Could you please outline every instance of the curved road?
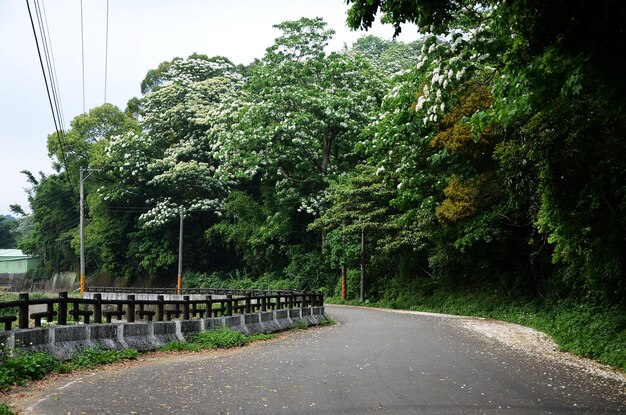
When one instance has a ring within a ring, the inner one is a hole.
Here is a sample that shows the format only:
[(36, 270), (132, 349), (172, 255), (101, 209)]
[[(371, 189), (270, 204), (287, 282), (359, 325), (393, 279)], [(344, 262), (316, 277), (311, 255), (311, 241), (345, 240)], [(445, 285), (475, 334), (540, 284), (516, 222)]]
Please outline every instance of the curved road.
[(456, 319), (425, 315), (398, 313), (379, 310), (328, 306), (326, 311), (340, 324), (290, 335), (281, 339), (231, 351), (154, 360), (125, 369), (101, 371), (91, 375), (62, 380), (45, 390), (36, 391), (16, 402), (27, 413), (50, 414), (396, 414), (609, 414), (626, 412), (626, 395), (623, 383), (599, 379), (568, 366), (559, 365), (509, 348), (462, 328)]

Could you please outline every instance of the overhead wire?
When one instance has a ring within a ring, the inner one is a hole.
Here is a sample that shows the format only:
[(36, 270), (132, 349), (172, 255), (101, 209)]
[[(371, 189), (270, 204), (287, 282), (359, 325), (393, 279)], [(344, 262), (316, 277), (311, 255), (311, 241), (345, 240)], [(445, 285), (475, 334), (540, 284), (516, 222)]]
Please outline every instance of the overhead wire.
[[(54, 109), (58, 107), (53, 104), (53, 95), (51, 91), (51, 86), (52, 80), (50, 78), (53, 74), (49, 73), (46, 76), (46, 70), (44, 66), (41, 48), (34, 22), (29, 0), (26, 0), (26, 3), (33, 33), (36, 45), (38, 56), (47, 94), (57, 138), (61, 152), (63, 162), (67, 172), (68, 168), (67, 158), (64, 150), (63, 137), (63, 126), (61, 123), (61, 118), (59, 112)], [(72, 184), (71, 175), (68, 175), (68, 181)], [(59, 103), (58, 96), (54, 101)], [(37, 0), (34, 0), (34, 4), (37, 5)]]
[(74, 228), (79, 225), (80, 221), (79, 219), (75, 219), (64, 223), (60, 222), (57, 223), (56, 226), (52, 224), (46, 224), (46, 231), (49, 233), (55, 234), (59, 234), (71, 229)]
[(106, 105), (107, 99), (107, 83), (108, 61), (108, 51), (109, 29), (109, 0), (106, 0), (106, 20), (105, 43), (105, 60), (104, 83), (104, 102)]
[[(44, 33), (48, 36), (46, 37), (48, 45), (46, 49), (47, 51), (49, 48), (49, 65), (50, 71), (53, 75), (52, 77), (53, 93), (56, 93), (56, 100), (58, 111), (60, 123), (62, 127), (62, 132), (65, 125), (63, 110), (60, 101), (60, 89), (58, 83), (58, 77), (56, 71), (56, 67), (54, 57), (51, 46), (52, 46), (52, 42), (49, 30), (46, 11), (45, 7), (45, 3), (42, 2), (41, 7), (42, 12), (43, 10), (43, 20), (45, 25), (45, 29)], [(37, 6), (40, 2), (37, 0)]]
[(86, 111), (85, 98), (85, 70), (84, 47), (84, 35), (83, 12), (83, 0), (80, 0), (80, 9), (81, 31), (81, 51), (82, 73), (82, 89), (83, 109), (83, 113), (87, 112)]

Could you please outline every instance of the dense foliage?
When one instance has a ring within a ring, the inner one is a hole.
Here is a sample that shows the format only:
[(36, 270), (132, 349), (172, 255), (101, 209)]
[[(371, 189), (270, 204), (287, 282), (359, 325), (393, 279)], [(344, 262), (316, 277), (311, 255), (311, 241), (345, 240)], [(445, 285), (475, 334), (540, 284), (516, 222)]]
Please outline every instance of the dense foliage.
[(184, 216), (184, 267), (188, 285), (249, 285), (274, 287), (277, 280), (291, 287), (321, 289), (335, 294), (341, 265), (349, 267), (349, 295), (355, 295), (355, 269), (363, 266), (365, 298), (387, 298), (391, 295), (419, 297), (451, 292), (485, 291), (502, 296), (557, 301), (567, 298), (601, 306), (623, 307), (626, 296), (626, 140), (624, 57), (613, 51), (624, 39), (625, 6), (613, 0), (598, 8), (587, 0), (572, 4), (560, 1), (370, 1), (350, 0), (349, 25), (369, 27), (379, 9), (388, 23), (416, 22), (423, 37), (412, 45), (368, 36), (339, 52), (327, 53), (325, 47), (333, 33), (320, 18), (284, 22), (275, 26), (281, 33), (263, 57), (247, 67), (233, 65), (227, 58), (198, 55), (170, 60), (149, 71), (142, 85), (143, 97), (131, 99), (125, 112), (106, 104), (74, 119), (63, 155), (52, 138), (48, 146), (59, 173), (33, 180), (30, 198), (34, 228), (19, 246), (44, 258), (44, 271), (76, 267), (77, 166), (104, 169), (88, 178), (87, 270), (91, 278), (108, 274), (122, 283), (174, 285), (176, 274), (179, 217)]
[(7, 216), (0, 216), (0, 249), (14, 248), (16, 245), (15, 231), (19, 223), (12, 218)]

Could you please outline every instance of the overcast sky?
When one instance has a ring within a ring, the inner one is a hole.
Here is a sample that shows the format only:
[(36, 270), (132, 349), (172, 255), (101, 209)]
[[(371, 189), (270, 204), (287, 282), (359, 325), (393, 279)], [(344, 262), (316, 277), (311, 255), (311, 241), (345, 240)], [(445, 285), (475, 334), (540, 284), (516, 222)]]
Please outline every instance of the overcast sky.
[[(271, 25), (287, 20), (320, 16), (337, 32), (330, 45), (330, 50), (338, 50), (345, 44), (349, 45), (366, 32), (352, 32), (344, 26), (347, 7), (342, 0), (123, 0), (109, 0), (109, 37), (107, 101), (123, 109), (131, 97), (140, 95), (139, 85), (148, 70), (176, 56), (185, 57), (194, 52), (226, 56), (234, 62), (246, 64), (259, 57), (280, 33)], [(51, 172), (46, 146), (46, 137), (54, 128), (26, 4), (24, 0), (0, 0), (0, 136), (0, 214), (9, 214), (9, 204), (16, 203), (28, 208), (24, 189), (28, 185), (20, 170)], [(45, 6), (66, 128), (74, 117), (83, 112), (81, 59), (80, 0), (42, 0)], [(85, 47), (85, 90), (87, 111), (104, 103), (105, 38), (107, 0), (83, 0), (84, 43)], [(369, 32), (386, 39), (392, 39), (393, 27), (377, 25)], [(398, 40), (408, 42), (417, 39), (415, 27), (406, 27)]]

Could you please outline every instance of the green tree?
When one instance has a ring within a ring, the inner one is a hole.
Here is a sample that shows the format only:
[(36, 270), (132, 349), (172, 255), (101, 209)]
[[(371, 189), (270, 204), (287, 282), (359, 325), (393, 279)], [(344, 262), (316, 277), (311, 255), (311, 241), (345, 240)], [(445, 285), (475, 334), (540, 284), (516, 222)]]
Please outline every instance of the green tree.
[(139, 131), (132, 130), (108, 140), (103, 157), (95, 164), (107, 168), (106, 176), (108, 181), (99, 190), (99, 198), (94, 202), (104, 214), (118, 217), (123, 226), (105, 231), (93, 230), (101, 239), (110, 231), (119, 237), (116, 249), (107, 254), (109, 259), (104, 262), (105, 269), (129, 275), (169, 275), (177, 257), (178, 221), (181, 208), (185, 209), (186, 247), (205, 254), (187, 258), (187, 266), (205, 267), (210, 255), (202, 236), (204, 229), (217, 220), (223, 199), (234, 182), (215, 175), (220, 163), (215, 154), (220, 145), (218, 134), (229, 127), (231, 115), (240, 100), (242, 79), (235, 66), (228, 59), (194, 54), (188, 59), (174, 58), (156, 79), (150, 71), (148, 76), (153, 84), (140, 101), (142, 117), (139, 122)]
[(360, 58), (337, 53), (325, 55), (324, 48), (332, 33), (321, 19), (303, 19), (293, 22), (285, 22), (276, 26), (284, 32), (268, 50), (260, 65), (256, 66), (246, 86), (250, 101), (244, 104), (237, 120), (237, 129), (223, 141), (222, 167), (247, 178), (259, 174), (283, 190), (285, 201), (291, 200), (299, 202), (301, 208), (311, 213), (315, 212), (315, 198), (325, 186), (325, 179), (347, 170), (356, 160), (353, 149), (361, 129), (370, 121), (379, 103), (382, 85), (374, 74), (373, 68)]
[(4, 216), (0, 216), (0, 248), (12, 248), (16, 247), (16, 240), (14, 234), (18, 223), (13, 219), (9, 217)]
[(360, 38), (355, 41), (349, 51), (362, 56), (368, 60), (371, 64), (379, 70), (391, 75), (414, 66), (421, 54), (422, 41), (415, 41), (407, 44), (399, 41), (387, 41), (372, 35), (368, 35)]
[(72, 247), (72, 240), (77, 237), (79, 217), (78, 206), (78, 198), (75, 190), (66, 178), (64, 173), (47, 176), (40, 174), (40, 178), (36, 179), (30, 172), (23, 172), (28, 176), (31, 187), (29, 191), (29, 204), (32, 212), (31, 216), (34, 223), (32, 233), (26, 238), (20, 241), (19, 246), (25, 253), (37, 256), (42, 260), (38, 273), (40, 277), (47, 278), (56, 272), (77, 270), (78, 261), (77, 253)]
[[(520, 215), (516, 208), (525, 207), (530, 215), (531, 231), (525, 237), (550, 242), (547, 249), (541, 242), (538, 249), (552, 254), (553, 267), (542, 265), (541, 279), (562, 295), (589, 298), (606, 303), (624, 303), (624, 254), (617, 248), (625, 242), (623, 184), (626, 177), (623, 140), (619, 140), (625, 125), (623, 113), (626, 82), (619, 74), (625, 69), (626, 61), (614, 53), (625, 37), (621, 28), (626, 6), (617, 0), (599, 6), (589, 1), (567, 4), (559, 0), (543, 1), (473, 2), (469, 3), (395, 0), (375, 2), (353, 1), (347, 22), (354, 27), (369, 27), (378, 11), (399, 30), (401, 22), (415, 22), (425, 35), (423, 55), (417, 65), (426, 69), (424, 83), (414, 85), (418, 93), (415, 109), (423, 116), (423, 123), (437, 126), (450, 109), (459, 106), (463, 84), (479, 82), (491, 90), (494, 102), (459, 123), (471, 126), (474, 141), (487, 133), (496, 133), (502, 141), (492, 152), (497, 164), (491, 168), (504, 188), (498, 194), (507, 196), (509, 209), (498, 212), (513, 222), (528, 215)], [(448, 157), (445, 144), (440, 154), (447, 170), (465, 169), (464, 176), (449, 177), (445, 204), (440, 206), (439, 219), (444, 219), (454, 206), (470, 208), (477, 193), (477, 175), (471, 180), (467, 169), (481, 170), (482, 166)], [(465, 210), (449, 229), (470, 229), (456, 224), (483, 216), (485, 206)], [(495, 231), (501, 228), (494, 220), (481, 224), (481, 229)], [(531, 254), (526, 263), (534, 263), (536, 256)], [(487, 257), (485, 266), (497, 265)], [(449, 264), (444, 254), (439, 262)]]
[(383, 171), (367, 165), (359, 165), (348, 175), (341, 176), (331, 183), (326, 192), (325, 201), (329, 206), (318, 219), (309, 225), (309, 229), (322, 229), (324, 236), (323, 252), (330, 258), (330, 264), (336, 268), (345, 265), (352, 267), (361, 267), (362, 276), (361, 285), (365, 294), (365, 266), (373, 272), (367, 279), (373, 281), (383, 275), (388, 265), (386, 253), (382, 251), (383, 241), (392, 234), (395, 234), (394, 224), (398, 213), (390, 204), (395, 194), (395, 189), (384, 178)]
[(252, 185), (253, 196), (264, 213), (263, 237), (257, 240), (265, 242), (267, 251), (273, 253), (272, 267), (266, 271), (286, 275), (306, 284), (325, 280), (323, 264), (313, 257), (319, 254), (320, 235), (306, 232), (307, 226), (320, 211), (325, 189), (330, 181), (354, 167), (361, 157), (353, 151), (361, 131), (372, 119), (377, 112), (384, 85), (373, 66), (360, 56), (346, 53), (325, 53), (324, 48), (333, 33), (320, 18), (303, 18), (275, 25), (282, 32), (258, 65), (254, 66), (245, 86), (247, 97), (235, 119), (236, 123), (232, 131), (227, 131), (221, 141), (219, 174), (236, 178)]

